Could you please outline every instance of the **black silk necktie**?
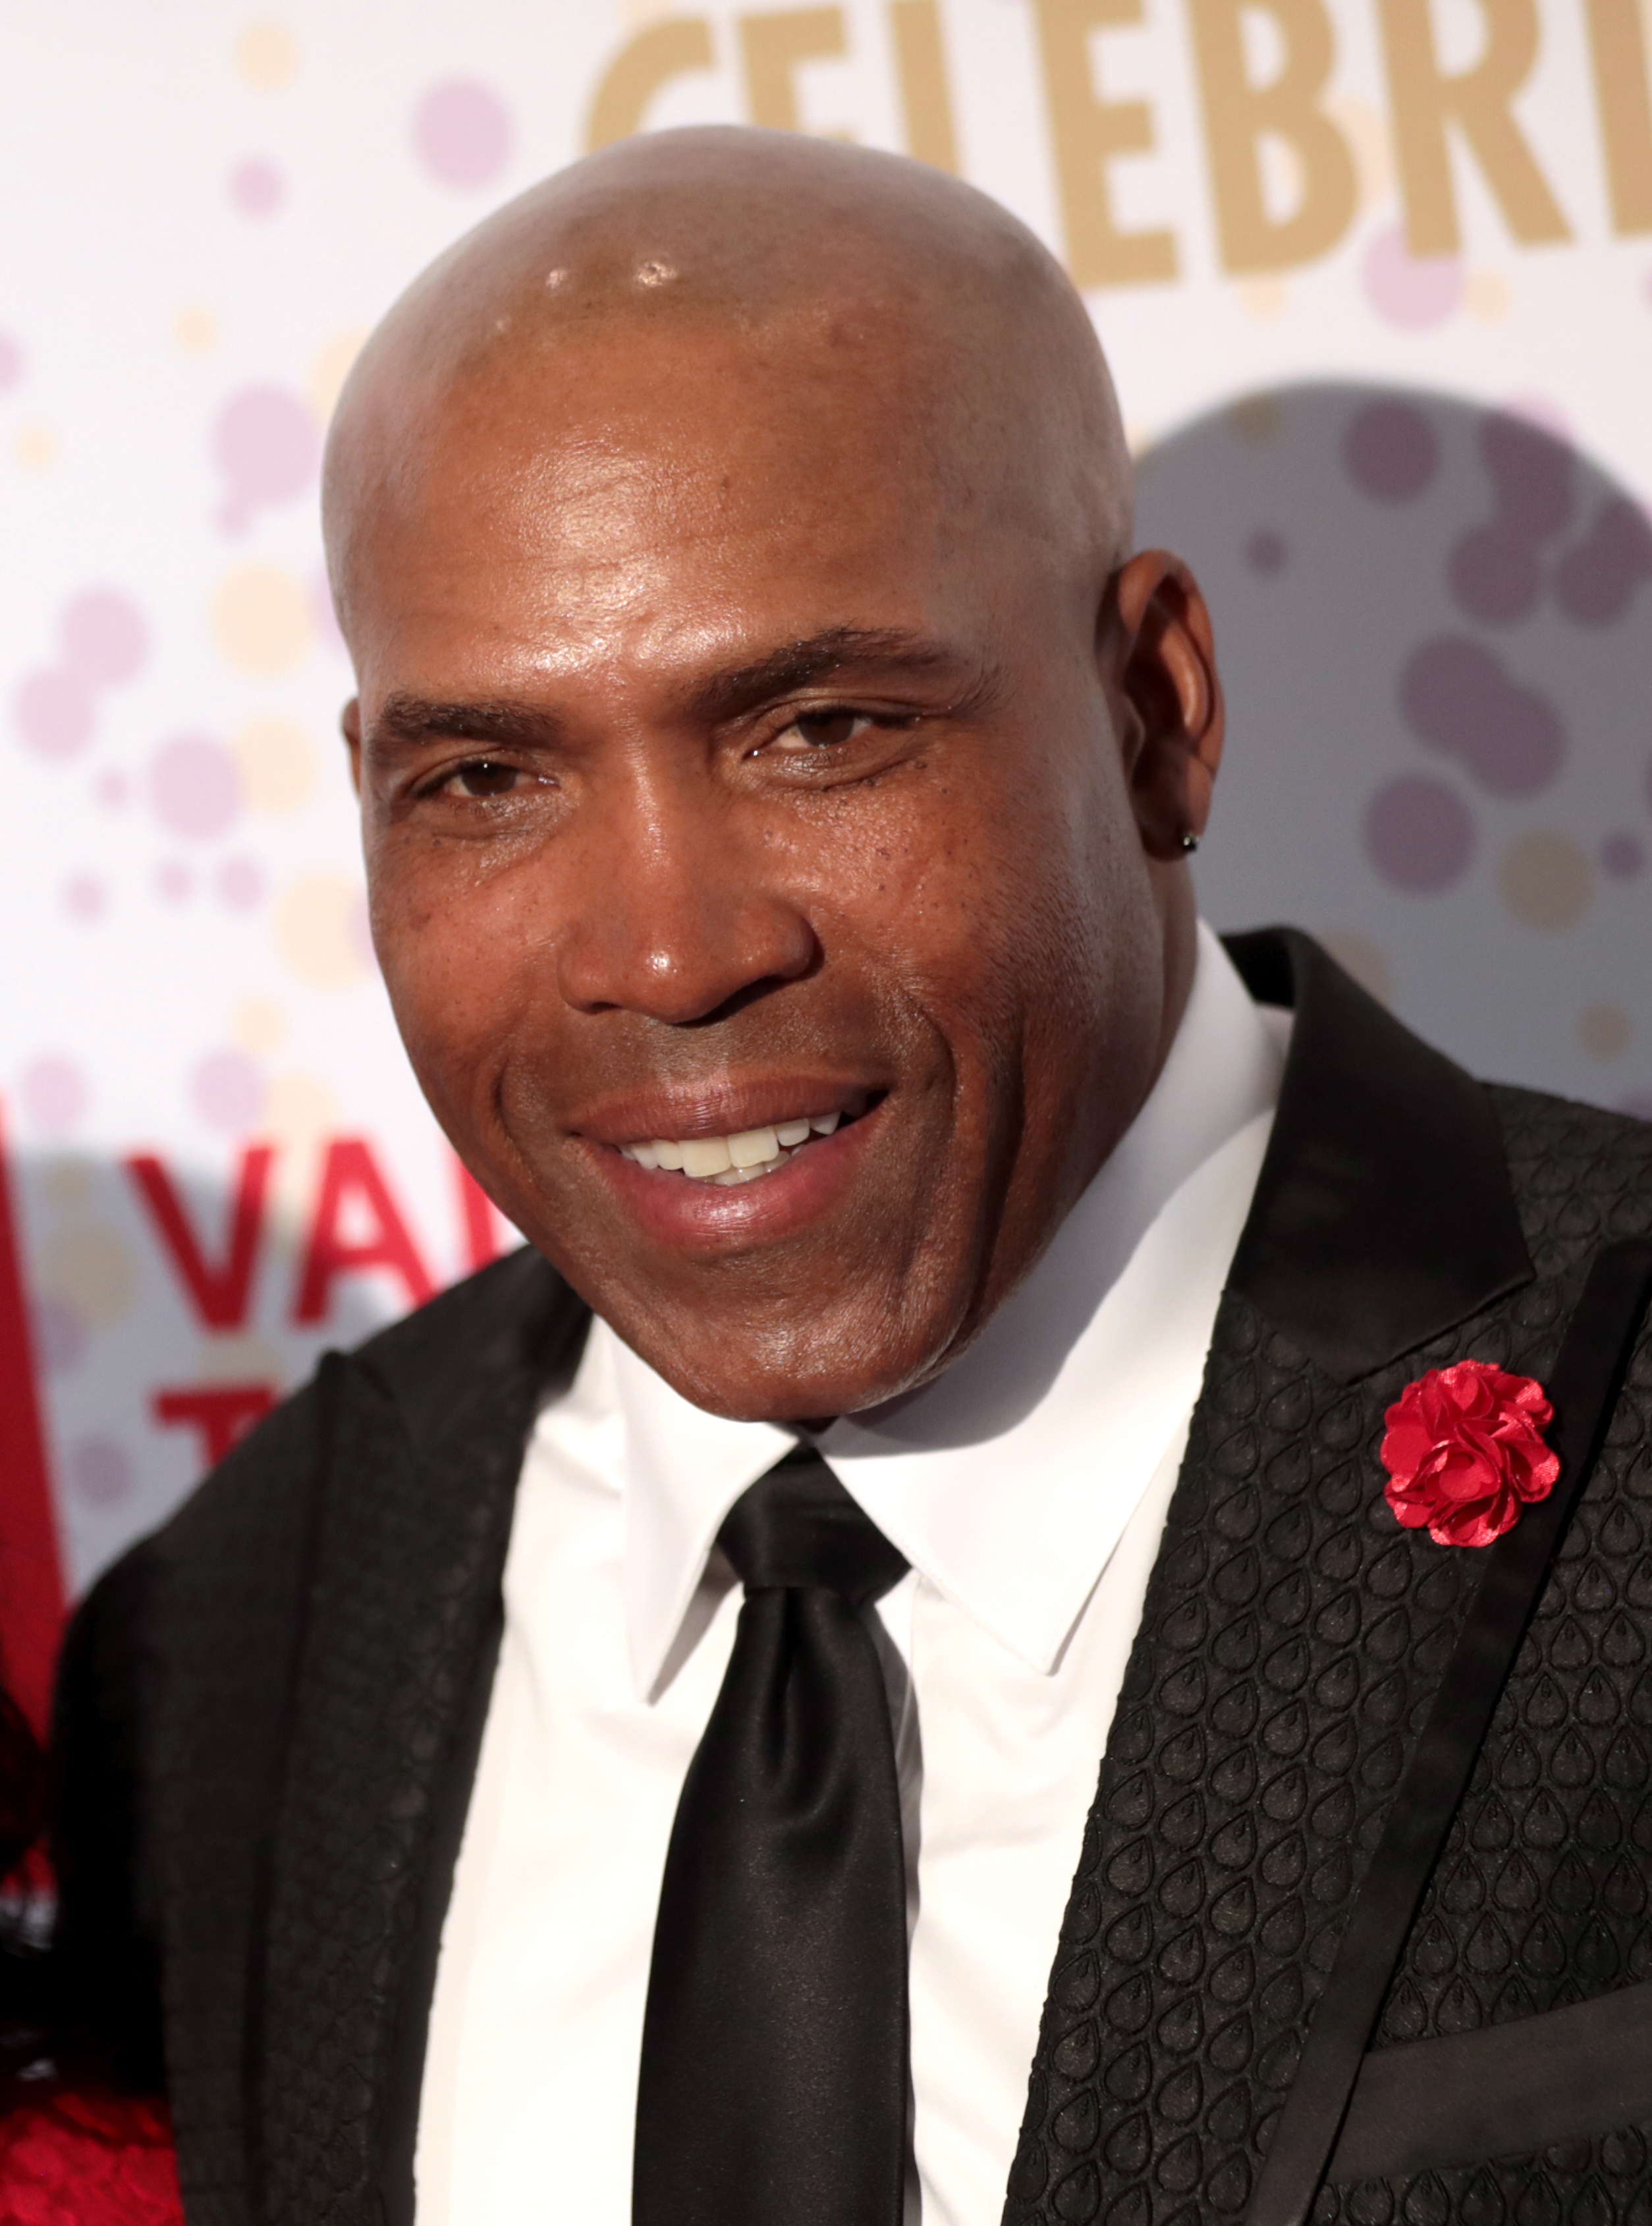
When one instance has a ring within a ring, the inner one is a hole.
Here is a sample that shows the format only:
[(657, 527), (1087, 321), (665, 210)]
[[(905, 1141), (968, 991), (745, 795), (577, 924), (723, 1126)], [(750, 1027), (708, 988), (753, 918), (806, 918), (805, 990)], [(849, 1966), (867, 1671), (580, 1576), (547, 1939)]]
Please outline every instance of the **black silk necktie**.
[(801, 1447), (751, 1487), (728, 1517), (718, 1540), (747, 1590), (725, 1680), (681, 1793), (664, 1873), (642, 2044), (634, 2169), (633, 2226), (900, 2226), (904, 2191), (908, 2063), (905, 1865), (889, 1706), (876, 1648), (861, 1612), (898, 1581), (907, 1566), (816, 1455)]

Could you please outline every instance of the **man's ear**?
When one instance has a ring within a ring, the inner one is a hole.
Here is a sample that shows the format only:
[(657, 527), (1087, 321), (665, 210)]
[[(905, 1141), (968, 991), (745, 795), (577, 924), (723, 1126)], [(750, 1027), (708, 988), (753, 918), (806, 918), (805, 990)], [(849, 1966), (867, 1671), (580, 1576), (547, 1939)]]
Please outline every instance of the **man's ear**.
[(344, 707), (340, 716), (340, 729), (346, 743), (353, 787), (359, 798), (361, 792), (361, 716), (359, 698), (352, 697)]
[(1191, 573), (1182, 561), (1164, 550), (1148, 550), (1131, 557), (1110, 582), (1111, 625), (1104, 628), (1103, 643), (1112, 682), (1125, 710), (1126, 772), (1143, 841), (1149, 855), (1164, 862), (1178, 859), (1204, 833), (1224, 735), (1224, 710), (1209, 610)]

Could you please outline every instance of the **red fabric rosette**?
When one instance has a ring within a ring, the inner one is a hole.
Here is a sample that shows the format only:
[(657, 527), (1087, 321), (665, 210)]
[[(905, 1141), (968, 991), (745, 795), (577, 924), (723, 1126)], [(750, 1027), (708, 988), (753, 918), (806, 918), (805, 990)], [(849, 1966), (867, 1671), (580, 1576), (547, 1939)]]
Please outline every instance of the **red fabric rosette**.
[(162, 2103), (84, 2091), (57, 2090), (16, 2107), (0, 2123), (0, 2221), (6, 2226), (184, 2226), (169, 2118)]
[(1559, 1478), (1560, 1462), (1541, 1435), (1553, 1416), (1553, 1407), (1537, 1380), (1508, 1372), (1488, 1363), (1471, 1359), (1432, 1371), (1409, 1384), (1387, 1413), (1381, 1458), (1389, 1474), (1385, 1498), (1400, 1523), (1410, 1528), (1425, 1527), (1438, 1544), (1472, 1547), (1488, 1546), (1514, 1524), (1523, 1505), (1546, 1498)]

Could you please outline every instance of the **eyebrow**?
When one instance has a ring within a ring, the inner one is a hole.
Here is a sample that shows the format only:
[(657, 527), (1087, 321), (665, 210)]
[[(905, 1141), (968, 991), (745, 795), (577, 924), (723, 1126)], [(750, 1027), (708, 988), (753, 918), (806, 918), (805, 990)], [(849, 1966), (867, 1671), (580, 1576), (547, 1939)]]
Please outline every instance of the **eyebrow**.
[[(961, 674), (966, 665), (961, 653), (929, 637), (903, 629), (839, 626), (784, 645), (771, 652), (702, 679), (688, 690), (684, 707), (701, 718), (714, 720), (735, 715), (788, 690), (853, 668), (923, 679)], [(554, 741), (562, 728), (557, 715), (506, 698), (445, 703), (398, 691), (386, 697), (373, 722), (371, 739), (376, 744), (415, 746), (435, 738), (448, 737), (500, 747), (531, 747)]]

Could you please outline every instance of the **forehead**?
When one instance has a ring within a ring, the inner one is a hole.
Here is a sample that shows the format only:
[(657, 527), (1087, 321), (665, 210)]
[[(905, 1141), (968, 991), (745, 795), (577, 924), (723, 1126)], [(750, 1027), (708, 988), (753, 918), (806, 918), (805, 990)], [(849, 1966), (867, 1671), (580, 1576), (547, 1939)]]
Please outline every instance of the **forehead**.
[(715, 618), (754, 606), (761, 628), (814, 633), (822, 624), (936, 624), (936, 601), (972, 598), (982, 577), (1015, 561), (1000, 519), (994, 532), (991, 448), (944, 388), (926, 353), (899, 334), (804, 314), (754, 332), (616, 333), (575, 347), (502, 348), (480, 367), (399, 410), (351, 548), (349, 601), (359, 626), (381, 636), (524, 627), (539, 645), (630, 629), (702, 633)]

